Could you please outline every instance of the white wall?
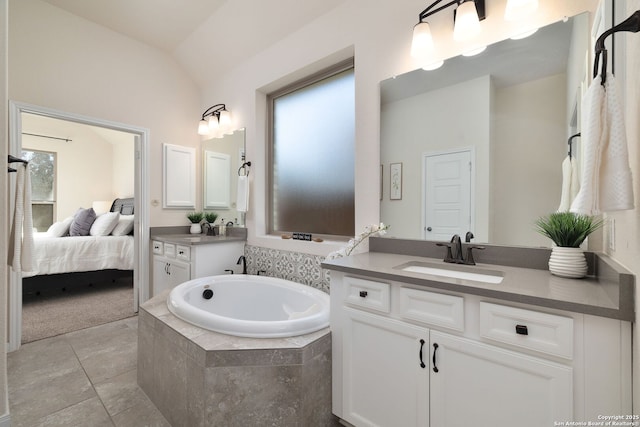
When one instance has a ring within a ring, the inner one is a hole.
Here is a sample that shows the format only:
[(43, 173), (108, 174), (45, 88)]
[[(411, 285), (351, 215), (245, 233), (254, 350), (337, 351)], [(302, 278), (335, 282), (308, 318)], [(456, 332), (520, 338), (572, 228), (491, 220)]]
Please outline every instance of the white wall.
[[(9, 0), (9, 99), (77, 114), (150, 129), (149, 176), (151, 200), (157, 200), (159, 204), (150, 206), (150, 226), (175, 225), (187, 225), (186, 210), (162, 210), (162, 143), (168, 143), (196, 147), (200, 144), (195, 129), (200, 114), (198, 89), (172, 57), (167, 54), (73, 15), (39, 0)], [(198, 205), (202, 198), (198, 189)]]
[[(543, 236), (532, 232), (536, 219), (557, 210), (560, 202), (562, 175), (561, 164), (567, 153), (566, 135), (567, 131), (566, 102), (556, 94), (566, 93), (566, 74), (561, 74), (521, 84), (496, 89), (492, 128), (493, 132), (492, 143), (491, 212), (490, 241), (508, 245), (550, 246), (549, 240)], [(536, 132), (522, 132), (522, 129), (536, 129)]]
[(113, 146), (108, 142), (98, 138), (88, 139), (75, 137), (72, 141), (67, 142), (40, 138), (27, 135), (23, 135), (22, 140), (23, 149), (47, 151), (56, 153), (57, 180), (56, 185), (56, 213), (54, 221), (61, 220), (74, 214), (79, 207), (86, 208), (91, 207), (93, 201), (104, 200), (113, 200)]
[[(475, 211), (476, 215), (474, 233), (478, 241), (488, 241), (489, 175), (490, 118), (491, 108), (491, 80), (489, 76), (483, 76), (469, 81), (425, 93), (398, 101), (384, 104), (381, 109), (381, 162), (383, 166), (383, 198), (381, 202), (381, 221), (391, 225), (388, 236), (411, 238), (422, 234), (422, 169), (423, 155), (443, 152), (461, 148), (475, 148)], [(402, 200), (389, 200), (389, 163), (403, 162), (403, 191)]]
[[(5, 159), (8, 153), (8, 29), (8, 0), (0, 0), (0, 158)], [(8, 426), (9, 410), (7, 384), (6, 346), (7, 338), (7, 299), (8, 279), (8, 270), (5, 262), (0, 262), (0, 394), (0, 425)], [(8, 216), (8, 209), (0, 209), (0, 259), (7, 260)], [(0, 177), (0, 199), (5, 207), (9, 205), (7, 187), (7, 176), (3, 172)]]

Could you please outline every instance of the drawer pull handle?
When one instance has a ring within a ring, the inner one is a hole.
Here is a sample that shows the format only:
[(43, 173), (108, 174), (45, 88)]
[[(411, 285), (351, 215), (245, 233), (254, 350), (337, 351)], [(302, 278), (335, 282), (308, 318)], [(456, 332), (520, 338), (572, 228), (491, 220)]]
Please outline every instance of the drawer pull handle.
[(368, 293), (367, 291), (360, 291), (359, 294), (359, 296), (363, 298), (367, 297)]
[(422, 356), (423, 348), (425, 341), (422, 339), (420, 339), (420, 348), (419, 353), (420, 367), (424, 369), (426, 366), (423, 360), (423, 354)]
[(439, 347), (437, 343), (434, 343), (433, 346), (433, 355), (432, 359), (433, 367), (433, 372), (438, 373), (439, 371), (439, 370), (436, 365), (436, 354), (438, 347)]
[(523, 335), (528, 335), (528, 327), (525, 325), (516, 325), (515, 328), (516, 334)]

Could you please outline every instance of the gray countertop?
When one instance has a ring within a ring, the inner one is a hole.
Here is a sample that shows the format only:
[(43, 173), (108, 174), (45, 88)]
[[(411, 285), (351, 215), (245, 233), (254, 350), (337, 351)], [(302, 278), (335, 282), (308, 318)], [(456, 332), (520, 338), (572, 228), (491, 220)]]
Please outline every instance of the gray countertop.
[[(322, 268), (378, 279), (402, 282), (437, 289), (477, 295), (526, 304), (629, 321), (635, 321), (633, 298), (635, 277), (605, 255), (596, 255), (597, 270), (600, 274), (580, 279), (568, 279), (551, 275), (548, 270), (480, 263), (475, 266), (458, 266), (444, 263), (441, 258), (433, 258), (381, 252), (370, 252), (323, 262)], [(470, 280), (428, 275), (421, 273), (404, 271), (397, 267), (408, 262), (437, 264), (447, 268), (461, 268), (480, 273), (484, 270), (501, 272), (505, 278), (498, 284), (482, 283)]]
[(201, 234), (159, 234), (157, 235), (152, 235), (151, 240), (159, 241), (183, 245), (196, 245), (241, 241), (245, 241), (247, 237), (241, 236), (216, 236)]

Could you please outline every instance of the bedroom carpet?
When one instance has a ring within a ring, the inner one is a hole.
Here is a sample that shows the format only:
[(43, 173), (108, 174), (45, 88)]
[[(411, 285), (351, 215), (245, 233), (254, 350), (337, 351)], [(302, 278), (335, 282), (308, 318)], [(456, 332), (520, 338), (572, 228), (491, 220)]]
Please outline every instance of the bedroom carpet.
[(132, 277), (128, 275), (102, 278), (73, 276), (67, 277), (62, 276), (45, 286), (40, 283), (23, 283), (23, 309), (22, 344), (115, 321), (136, 315), (133, 309), (133, 284)]

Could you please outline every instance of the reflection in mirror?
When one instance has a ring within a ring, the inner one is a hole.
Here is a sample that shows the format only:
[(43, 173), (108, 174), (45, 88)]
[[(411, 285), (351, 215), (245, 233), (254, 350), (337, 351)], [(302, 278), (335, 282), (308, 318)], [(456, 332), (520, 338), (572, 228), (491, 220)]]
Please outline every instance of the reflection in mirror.
[[(381, 133), (382, 193), (380, 205), (380, 219), (391, 226), (386, 236), (412, 239), (449, 240), (453, 234), (465, 235), (470, 229), (476, 237), (473, 241), (518, 246), (549, 246), (549, 241), (535, 232), (534, 223), (537, 217), (558, 210), (562, 185), (561, 165), (568, 152), (568, 138), (578, 131), (580, 96), (589, 81), (589, 48), (588, 13), (555, 23), (522, 40), (505, 40), (488, 47), (484, 53), (475, 57), (459, 57), (447, 60), (442, 68), (435, 71), (416, 70), (381, 82)], [(402, 163), (402, 198), (392, 197), (390, 164)], [(573, 156), (579, 156), (579, 139), (573, 143)]]
[(238, 170), (244, 162), (245, 150), (245, 129), (235, 130), (232, 134), (223, 135), (223, 138), (215, 138), (203, 141), (203, 209), (218, 212), (220, 220), (233, 221), (241, 225), (245, 224), (244, 219), (236, 210), (236, 199), (238, 175)]

